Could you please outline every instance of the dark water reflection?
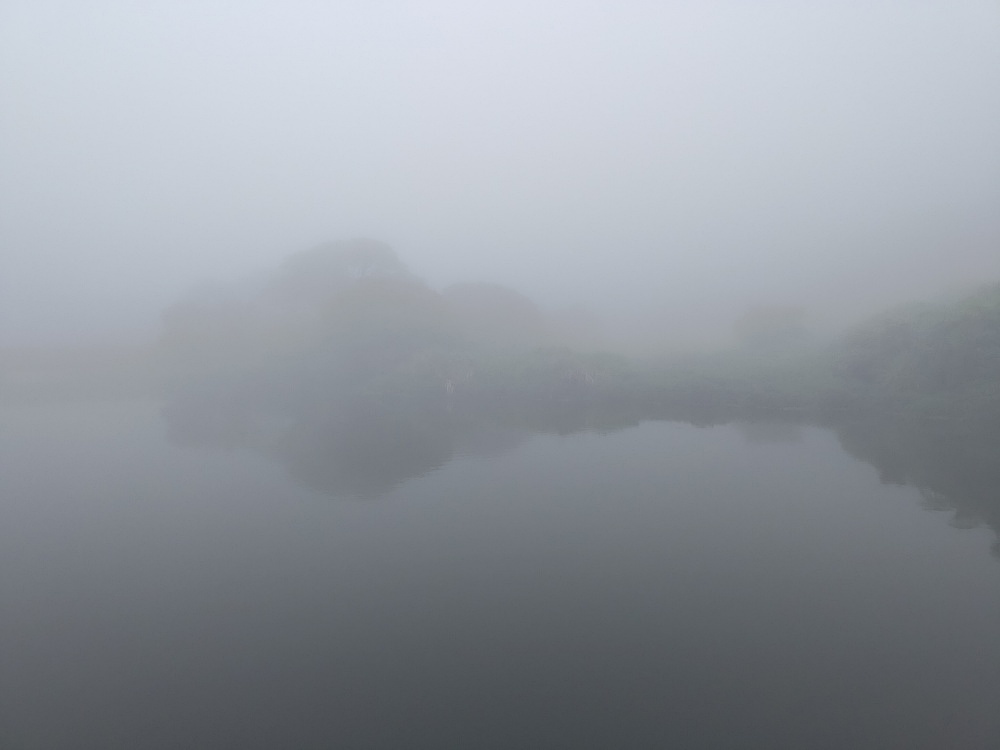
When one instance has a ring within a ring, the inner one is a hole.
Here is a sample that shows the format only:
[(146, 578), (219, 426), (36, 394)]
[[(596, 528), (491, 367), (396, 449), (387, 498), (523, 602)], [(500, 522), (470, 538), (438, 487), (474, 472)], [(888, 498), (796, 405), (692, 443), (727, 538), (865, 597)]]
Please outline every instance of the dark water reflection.
[[(850, 454), (875, 466), (882, 482), (917, 487), (928, 509), (953, 511), (952, 524), (959, 528), (973, 528), (984, 523), (1000, 534), (1000, 424), (993, 430), (968, 430), (961, 425), (917, 424), (901, 419), (869, 418), (845, 420), (837, 429), (841, 444)], [(1000, 556), (1000, 542), (995, 541), (992, 548), (994, 555)]]
[[(920, 502), (994, 525), (997, 479), (994, 447), (854, 420), (833, 430), (781, 423), (703, 427), (595, 413), (472, 413), (326, 410), (296, 417), (172, 405), (125, 404), (4, 407), (0, 519), (0, 746), (15, 748), (201, 747), (390, 748), (991, 748), (1000, 746), (1000, 570), (987, 553), (993, 534), (985, 528), (957, 532)], [(382, 499), (378, 502), (330, 502), (329, 496)]]
[(451, 408), (446, 404), (389, 404), (366, 400), (334, 402), (301, 414), (287, 409), (269, 410), (259, 402), (226, 401), (214, 393), (204, 400), (191, 393), (168, 402), (163, 412), (170, 440), (178, 446), (252, 448), (282, 464), (297, 483), (335, 497), (379, 498), (401, 483), (440, 468), (456, 455), (488, 456), (511, 450), (534, 433), (570, 434), (583, 431), (610, 432), (636, 426), (641, 420), (634, 414), (617, 410), (580, 409), (574, 404), (540, 404), (529, 407)]
[[(436, 403), (429, 408), (348, 402), (290, 417), (288, 410), (270, 412), (258, 402), (228, 402), (214, 393), (205, 401), (188, 394), (167, 404), (164, 414), (171, 442), (184, 446), (254, 448), (285, 466), (289, 476), (302, 485), (336, 497), (378, 498), (402, 483), (442, 467), (456, 455), (488, 456), (511, 450), (535, 433), (570, 434), (589, 431), (604, 434), (636, 426), (643, 420), (638, 412), (620, 409), (581, 408), (578, 404), (543, 403), (513, 408), (469, 409), (445, 408)], [(954, 425), (914, 423), (898, 417), (850, 414), (824, 420), (848, 453), (877, 468), (881, 482), (918, 488), (928, 509), (954, 511), (952, 525), (970, 529), (984, 523), (1000, 533), (1000, 426), (994, 431), (967, 431)], [(790, 419), (759, 418), (749, 421), (721, 413), (700, 414), (696, 411), (679, 415), (663, 414), (660, 418), (704, 426), (733, 423), (747, 443), (796, 443), (806, 425)], [(1000, 556), (999, 541), (993, 545), (994, 554)]]

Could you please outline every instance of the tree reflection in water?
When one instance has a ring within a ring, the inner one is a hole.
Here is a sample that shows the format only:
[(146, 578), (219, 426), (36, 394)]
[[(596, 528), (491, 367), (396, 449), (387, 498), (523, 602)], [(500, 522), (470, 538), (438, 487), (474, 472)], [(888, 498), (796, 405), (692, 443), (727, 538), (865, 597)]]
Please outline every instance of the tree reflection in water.
[[(921, 493), (926, 508), (953, 511), (951, 523), (958, 528), (971, 528), (985, 524), (1000, 536), (1000, 430), (989, 426), (950, 423), (922, 424), (899, 416), (857, 418), (842, 422), (835, 427), (841, 444), (846, 452), (876, 467), (882, 482), (916, 487)], [(992, 553), (1000, 558), (1000, 538), (992, 544)]]
[[(388, 403), (364, 398), (344, 399), (310, 411), (282, 408), (274, 401), (252, 398), (232, 387), (221, 391), (192, 390), (173, 396), (164, 410), (169, 436), (174, 444), (254, 449), (281, 463), (295, 482), (331, 496), (370, 499), (380, 497), (405, 481), (425, 475), (458, 456), (487, 456), (513, 449), (532, 433), (569, 434), (582, 431), (610, 432), (638, 424), (643, 416), (636, 410), (590, 403), (548, 402), (479, 406), (413, 402)], [(928, 509), (953, 511), (952, 525), (966, 529), (985, 524), (1000, 534), (1000, 429), (943, 423), (917, 423), (902, 416), (854, 415), (819, 421), (835, 431), (845, 451), (878, 469), (881, 482), (917, 487)], [(729, 419), (717, 412), (700, 414), (695, 410), (650, 415), (703, 426), (735, 422), (747, 441), (795, 442), (803, 421)], [(999, 540), (991, 549), (1000, 558)]]
[(456, 456), (489, 456), (511, 450), (533, 433), (568, 434), (586, 430), (606, 432), (636, 425), (639, 420), (627, 412), (560, 403), (540, 403), (518, 409), (506, 403), (474, 408), (453, 408), (451, 404), (404, 401), (393, 403), (365, 397), (345, 398), (310, 411), (279, 408), (272, 402), (250, 398), (229, 387), (214, 395), (204, 388), (175, 394), (163, 409), (169, 438), (176, 445), (254, 449), (281, 463), (296, 483), (332, 496), (372, 499), (380, 497), (407, 480), (419, 477), (439, 468)]

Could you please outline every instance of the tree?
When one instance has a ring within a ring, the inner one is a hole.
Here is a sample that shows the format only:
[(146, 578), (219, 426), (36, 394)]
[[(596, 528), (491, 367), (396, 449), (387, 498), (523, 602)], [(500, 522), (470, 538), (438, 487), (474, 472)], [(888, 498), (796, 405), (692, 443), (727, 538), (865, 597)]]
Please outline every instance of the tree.
[(414, 278), (379, 278), (370, 276), (361, 279), (332, 299), (324, 311), (321, 326), (323, 333), (322, 347), (357, 376), (368, 377), (388, 374), (422, 352), (450, 348), (458, 342), (459, 335), (453, 314), (439, 294)]
[(449, 306), (454, 312), (465, 335), (474, 342), (493, 347), (506, 348), (531, 348), (545, 343), (547, 331), (544, 315), (531, 299), (516, 291), (498, 284), (486, 283), (461, 283), (446, 288), (442, 293)]
[(271, 288), (281, 297), (302, 303), (308, 303), (323, 300), (360, 280), (376, 278), (403, 279), (412, 278), (410, 271), (398, 258), (390, 246), (377, 240), (360, 238), (349, 240), (330, 242), (294, 254), (287, 258), (278, 270)]

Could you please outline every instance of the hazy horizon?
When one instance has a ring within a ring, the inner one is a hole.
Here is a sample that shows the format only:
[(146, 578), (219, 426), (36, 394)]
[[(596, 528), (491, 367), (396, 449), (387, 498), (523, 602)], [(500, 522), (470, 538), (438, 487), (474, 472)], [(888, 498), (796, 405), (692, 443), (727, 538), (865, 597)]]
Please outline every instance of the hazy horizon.
[(842, 321), (906, 299), (938, 296), (1000, 275), (1000, 4), (983, 2), (842, 4), (744, 3), (611, 4), (554, 2), (472, 6), (456, 3), (127, 4), (123, 3), (9, 2), (0, 16), (0, 345), (139, 339), (154, 331), (162, 308), (205, 280), (234, 281), (272, 268), (289, 254), (327, 240), (365, 236), (387, 241), (411, 268), (436, 288), (458, 281), (492, 281), (517, 288), (548, 309), (583, 303), (605, 317), (664, 326), (664, 342), (716, 335), (744, 307), (756, 304), (803, 305), (817, 320)]

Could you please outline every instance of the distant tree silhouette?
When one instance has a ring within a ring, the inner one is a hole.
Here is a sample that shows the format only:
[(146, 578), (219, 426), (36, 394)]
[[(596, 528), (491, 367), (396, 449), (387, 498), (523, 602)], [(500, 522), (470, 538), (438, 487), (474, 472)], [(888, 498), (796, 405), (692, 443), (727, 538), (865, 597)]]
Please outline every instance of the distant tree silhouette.
[(457, 317), (463, 332), (469, 340), (488, 346), (506, 348), (529, 348), (541, 345), (546, 342), (547, 334), (545, 316), (535, 303), (523, 294), (502, 285), (490, 283), (462, 283), (445, 288), (442, 293), (444, 298)]
[(272, 289), (282, 296), (294, 298), (307, 302), (325, 298), (360, 280), (372, 278), (408, 278), (412, 276), (408, 268), (399, 259), (390, 246), (377, 240), (359, 238), (321, 244), (308, 250), (298, 252), (288, 257), (279, 268), (272, 283)]

